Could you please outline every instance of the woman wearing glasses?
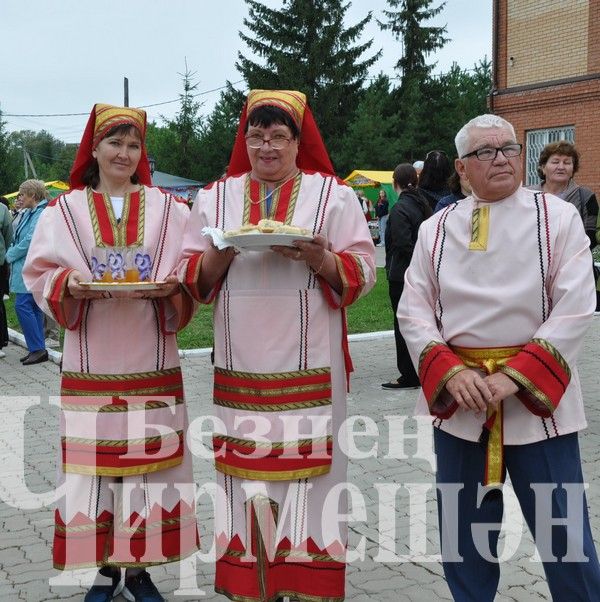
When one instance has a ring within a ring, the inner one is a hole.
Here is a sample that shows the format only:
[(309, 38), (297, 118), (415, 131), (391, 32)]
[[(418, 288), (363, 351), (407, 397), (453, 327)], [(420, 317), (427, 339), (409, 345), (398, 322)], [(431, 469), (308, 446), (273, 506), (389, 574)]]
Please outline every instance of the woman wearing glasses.
[[(338, 433), (345, 416), (347, 382), (352, 369), (346, 337), (345, 308), (370, 290), (375, 280), (374, 249), (368, 227), (353, 190), (337, 179), (304, 95), (300, 92), (254, 90), (248, 95), (226, 177), (199, 193), (186, 231), (180, 275), (188, 290), (202, 303), (214, 302), (215, 359), (214, 400), (217, 426), (214, 442), (218, 487), (214, 533), (218, 546), (215, 590), (235, 600), (274, 600), (286, 596), (303, 599), (343, 599), (346, 531), (333, 516), (346, 502), (343, 494), (326, 504), (328, 494), (345, 481), (347, 461), (339, 446)], [(312, 239), (237, 255), (231, 246), (220, 251), (201, 232), (206, 225), (230, 231), (266, 218), (307, 229)]]

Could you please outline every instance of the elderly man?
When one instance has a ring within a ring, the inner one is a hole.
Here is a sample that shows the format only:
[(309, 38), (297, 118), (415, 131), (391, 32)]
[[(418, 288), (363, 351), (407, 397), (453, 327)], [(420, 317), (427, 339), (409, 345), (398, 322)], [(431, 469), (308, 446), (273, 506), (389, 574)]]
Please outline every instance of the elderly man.
[(537, 545), (554, 600), (596, 600), (600, 589), (600, 569), (589, 525), (580, 460), (577, 432), (586, 427), (581, 390), (575, 362), (596, 303), (588, 240), (575, 207), (551, 195), (522, 188), (521, 148), (511, 124), (496, 115), (482, 115), (468, 122), (456, 135), (456, 171), (471, 182), (472, 195), (434, 215), (422, 225), (398, 310), (398, 322), (424, 387), (416, 411), (434, 415), (434, 436), (437, 458), (438, 504), (444, 572), (455, 600), (480, 602), (494, 599), (499, 579), (497, 545), (503, 510), (502, 486), (506, 471)]

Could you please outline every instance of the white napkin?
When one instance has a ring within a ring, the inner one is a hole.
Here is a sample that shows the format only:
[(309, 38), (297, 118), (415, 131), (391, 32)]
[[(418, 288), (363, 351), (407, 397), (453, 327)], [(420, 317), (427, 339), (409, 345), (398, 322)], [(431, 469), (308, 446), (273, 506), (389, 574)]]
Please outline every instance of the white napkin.
[(230, 247), (234, 246), (233, 244), (227, 241), (224, 237), (224, 233), (221, 229), (212, 227), (204, 227), (201, 232), (204, 236), (208, 236), (212, 238), (214, 245), (220, 250)]

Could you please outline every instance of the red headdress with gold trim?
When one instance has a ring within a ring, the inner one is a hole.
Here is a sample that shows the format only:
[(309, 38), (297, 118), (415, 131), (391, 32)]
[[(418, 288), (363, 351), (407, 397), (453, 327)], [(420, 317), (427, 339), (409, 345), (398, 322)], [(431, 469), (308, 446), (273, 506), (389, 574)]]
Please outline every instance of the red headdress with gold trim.
[(146, 121), (146, 112), (141, 109), (126, 107), (121, 107), (104, 104), (95, 104), (92, 110), (82, 137), (70, 174), (70, 184), (72, 188), (79, 188), (84, 187), (83, 176), (94, 160), (92, 152), (111, 129), (120, 125), (132, 125), (139, 131), (142, 141), (142, 154), (136, 172), (141, 184), (151, 186), (150, 168), (145, 147)]
[(297, 167), (303, 170), (320, 172), (334, 176), (334, 169), (311, 111), (304, 94), (298, 91), (278, 90), (254, 90), (249, 93), (240, 118), (240, 122), (227, 171), (228, 176), (238, 175), (250, 171), (251, 166), (246, 147), (245, 132), (248, 116), (254, 108), (267, 105), (277, 107), (288, 113), (297, 125), (300, 131), (299, 147), (296, 161)]

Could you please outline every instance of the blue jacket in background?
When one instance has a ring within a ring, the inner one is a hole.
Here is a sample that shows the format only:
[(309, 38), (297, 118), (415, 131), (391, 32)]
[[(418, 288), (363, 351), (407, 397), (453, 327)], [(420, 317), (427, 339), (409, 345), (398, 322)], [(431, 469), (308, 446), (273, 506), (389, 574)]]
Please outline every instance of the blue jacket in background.
[(9, 285), (11, 292), (18, 293), (29, 293), (24, 284), (22, 276), (22, 271), (34, 231), (38, 220), (42, 212), (49, 202), (45, 198), (33, 209), (29, 209), (24, 212), (16, 228), (11, 246), (8, 249), (6, 253), (6, 261), (11, 264), (10, 279)]

